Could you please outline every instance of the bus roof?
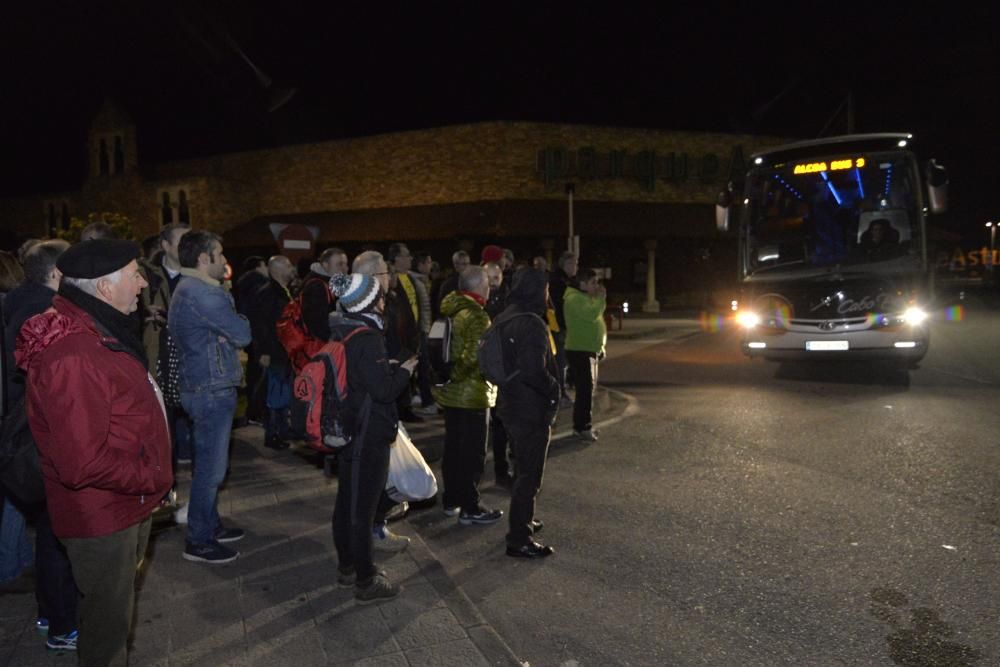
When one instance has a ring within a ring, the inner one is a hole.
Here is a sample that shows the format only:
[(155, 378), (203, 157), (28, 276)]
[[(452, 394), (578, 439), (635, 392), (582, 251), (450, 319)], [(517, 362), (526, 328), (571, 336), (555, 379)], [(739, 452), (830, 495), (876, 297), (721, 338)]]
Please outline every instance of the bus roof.
[(911, 133), (873, 133), (871, 134), (857, 134), (836, 136), (787, 144), (756, 153), (751, 156), (751, 162), (756, 165), (765, 162), (777, 162), (815, 155), (818, 148), (828, 152), (841, 152), (848, 153), (896, 149), (906, 146), (914, 139)]

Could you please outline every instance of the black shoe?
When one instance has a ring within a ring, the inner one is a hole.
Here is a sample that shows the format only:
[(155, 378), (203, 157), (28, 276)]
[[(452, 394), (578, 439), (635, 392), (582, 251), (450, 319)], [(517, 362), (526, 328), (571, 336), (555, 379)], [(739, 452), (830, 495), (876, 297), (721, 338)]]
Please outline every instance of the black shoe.
[(535, 519), (531, 519), (530, 526), (534, 535), (539, 532), (544, 528), (544, 524), (541, 520)]
[(512, 476), (508, 473), (501, 474), (495, 474), (495, 481), (496, 485), (509, 490), (511, 489), (514, 481)]
[(481, 506), (470, 512), (460, 511), (458, 522), (462, 525), (489, 525), (497, 522), (503, 517), (503, 511), (498, 509), (491, 510)]
[(543, 545), (530, 540), (527, 544), (519, 547), (507, 546), (505, 554), (511, 557), (532, 559), (543, 558), (553, 554), (554, 550), (551, 546)]

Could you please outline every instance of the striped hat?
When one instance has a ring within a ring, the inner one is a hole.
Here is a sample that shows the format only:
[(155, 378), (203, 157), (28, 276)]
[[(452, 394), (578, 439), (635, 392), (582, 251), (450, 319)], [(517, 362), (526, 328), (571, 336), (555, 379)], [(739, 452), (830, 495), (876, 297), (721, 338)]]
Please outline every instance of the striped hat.
[(371, 309), (381, 293), (381, 286), (374, 276), (356, 273), (334, 275), (330, 280), (331, 289), (338, 298), (342, 308), (349, 312), (360, 312)]

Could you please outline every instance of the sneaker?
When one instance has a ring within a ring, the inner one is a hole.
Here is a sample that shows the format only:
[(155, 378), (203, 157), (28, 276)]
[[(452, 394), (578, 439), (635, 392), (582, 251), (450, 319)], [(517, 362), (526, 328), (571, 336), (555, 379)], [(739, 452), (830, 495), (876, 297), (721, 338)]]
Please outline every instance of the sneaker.
[(77, 645), (78, 632), (74, 630), (67, 634), (50, 636), (46, 642), (46, 647), (51, 650), (56, 651), (77, 651)]
[(238, 528), (225, 528), (220, 526), (216, 532), (214, 537), (216, 542), (223, 543), (229, 543), (239, 541), (245, 536), (245, 531)]
[(364, 584), (359, 583), (355, 585), (355, 589), (354, 598), (358, 604), (367, 604), (381, 601), (391, 599), (397, 596), (401, 590), (399, 586), (389, 582), (385, 574), (380, 571)]
[(240, 553), (236, 551), (216, 542), (204, 544), (197, 544), (187, 543), (183, 554), (183, 558), (190, 561), (199, 562), (203, 562), (211, 564), (222, 564), (231, 562), (237, 559)]
[(381, 524), (374, 527), (372, 532), (373, 540), (373, 548), (384, 551), (391, 551), (393, 552), (405, 550), (409, 545), (411, 540), (406, 536), (396, 534), (389, 530), (385, 524)]
[(501, 519), (503, 515), (503, 510), (490, 510), (480, 506), (473, 513), (462, 511), (459, 516), (459, 523), (462, 525), (487, 525), (495, 523)]
[(417, 414), (429, 416), (435, 416), (440, 412), (436, 403), (431, 403), (430, 405), (418, 408), (414, 410)]
[(578, 438), (585, 441), (592, 442), (596, 442), (598, 439), (597, 432), (590, 429), (586, 429), (588, 430), (578, 431), (574, 430), (574, 435)]
[(189, 504), (185, 503), (180, 505), (174, 513), (174, 520), (176, 524), (182, 525), (186, 525), (188, 521), (188, 505)]
[(35, 628), (38, 633), (43, 636), (46, 636), (49, 630), (50, 625), (48, 619), (40, 617), (35, 621)]
[(444, 506), (443, 509), (443, 514), (447, 517), (454, 517), (459, 515), (461, 510), (460, 506)]

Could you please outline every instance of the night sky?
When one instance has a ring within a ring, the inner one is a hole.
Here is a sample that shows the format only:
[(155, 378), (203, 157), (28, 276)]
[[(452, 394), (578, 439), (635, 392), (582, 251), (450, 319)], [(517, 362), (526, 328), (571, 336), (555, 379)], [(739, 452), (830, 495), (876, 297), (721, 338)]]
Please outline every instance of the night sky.
[[(128, 110), (138, 126), (141, 162), (486, 120), (528, 120), (681, 130), (732, 131), (805, 138), (846, 132), (845, 99), (852, 92), (857, 131), (913, 131), (922, 157), (935, 157), (951, 171), (953, 209), (944, 223), (975, 238), (1000, 209), (994, 198), (994, 151), (1000, 144), (1000, 66), (994, 33), (1000, 11), (987, 8), (959, 12), (943, 3), (932, 16), (920, 3), (733, 3), (686, 8), (683, 3), (600, 3), (600, 10), (562, 3), (372, 3), (365, 11), (336, 1), (323, 10), (305, 3), (180, 2), (41, 2), (6, 8), (0, 35), (6, 89), (0, 114), (3, 177), (0, 196), (78, 188), (83, 175), (85, 129), (107, 95)], [(238, 49), (279, 88), (297, 89), (287, 104), (269, 114), (267, 94)]]

